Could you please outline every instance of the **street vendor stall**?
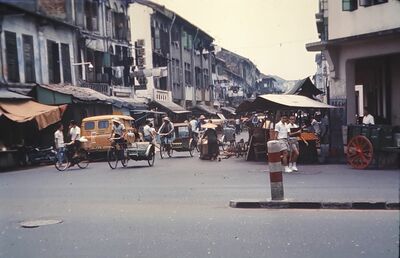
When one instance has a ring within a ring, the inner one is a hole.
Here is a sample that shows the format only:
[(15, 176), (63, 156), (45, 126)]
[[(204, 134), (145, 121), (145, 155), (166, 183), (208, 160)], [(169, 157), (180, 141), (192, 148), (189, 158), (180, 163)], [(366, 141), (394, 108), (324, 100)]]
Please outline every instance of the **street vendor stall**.
[[(249, 146), (246, 160), (259, 160), (262, 156), (264, 161), (267, 153), (267, 143), (270, 139), (270, 131), (273, 130), (273, 123), (276, 119), (277, 111), (284, 112), (303, 110), (310, 110), (312, 109), (317, 110), (335, 108), (335, 107), (312, 99), (301, 95), (292, 95), (288, 94), (284, 95), (267, 94), (259, 96), (252, 102), (246, 101), (241, 104), (236, 111), (237, 113), (262, 112), (265, 114), (265, 118), (261, 123), (257, 122), (255, 128), (248, 131), (250, 132), (249, 139)], [(311, 137), (310, 133), (302, 133), (299, 140), (304, 143), (303, 147), (306, 146), (314, 146), (314, 141), (316, 142), (315, 138)], [(265, 121), (271, 121), (271, 124), (266, 125)], [(316, 150), (312, 151), (316, 156)], [(304, 153), (311, 153), (311, 151), (307, 151)]]

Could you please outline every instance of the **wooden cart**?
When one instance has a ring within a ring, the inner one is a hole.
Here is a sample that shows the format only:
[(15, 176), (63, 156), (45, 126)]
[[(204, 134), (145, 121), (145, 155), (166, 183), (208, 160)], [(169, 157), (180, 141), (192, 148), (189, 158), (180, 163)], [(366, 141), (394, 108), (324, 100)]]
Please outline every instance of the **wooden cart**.
[(349, 125), (347, 128), (347, 161), (351, 167), (358, 169), (364, 169), (371, 165), (374, 159), (378, 167), (387, 163), (393, 163), (390, 159), (394, 159), (394, 162), (399, 162), (400, 145), (398, 147), (395, 137), (395, 133), (396, 131), (394, 127), (387, 125)]

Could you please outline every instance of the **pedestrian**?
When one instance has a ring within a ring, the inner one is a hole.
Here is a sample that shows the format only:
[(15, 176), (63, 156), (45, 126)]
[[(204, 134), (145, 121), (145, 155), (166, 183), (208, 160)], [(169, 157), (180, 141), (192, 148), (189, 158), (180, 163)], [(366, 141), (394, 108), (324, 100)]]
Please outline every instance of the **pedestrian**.
[(190, 122), (191, 131), (194, 132), (196, 131), (197, 126), (198, 122), (195, 117), (196, 116), (192, 116), (190, 121), (189, 124)]
[(280, 145), (280, 149), (282, 156), (282, 164), (284, 167), (284, 172), (285, 172), (289, 173), (293, 171), (288, 167), (289, 150), (288, 137), (288, 130), (287, 125), (288, 119), (287, 115), (283, 114), (280, 121), (275, 125), (275, 139), (279, 140)]
[(253, 127), (257, 127), (259, 122), (258, 115), (259, 114), (254, 114), (251, 120)]
[(211, 121), (203, 125), (203, 126), (205, 129), (204, 133), (202, 137), (202, 140), (205, 139), (207, 140), (208, 148), (208, 153), (204, 156), (209, 156), (211, 160), (216, 160), (219, 154), (219, 150), (217, 133), (215, 129), (216, 129), (217, 125), (213, 124)]
[(54, 136), (55, 148), (57, 152), (57, 162), (62, 162), (64, 158), (64, 147), (65, 149), (63, 130), (63, 126), (61, 122), (60, 124), (58, 124), (56, 132), (55, 131)]
[(241, 131), (241, 120), (239, 115), (235, 120), (235, 127), (236, 135), (239, 135)]
[(374, 119), (374, 118), (369, 112), (367, 108), (364, 108), (364, 114), (363, 118), (362, 123), (366, 125), (373, 125), (375, 124)]
[(199, 120), (196, 127), (196, 131), (200, 133), (201, 131), (202, 133), (203, 128), (202, 130), (202, 125), (206, 124), (205, 119), (207, 118), (203, 115), (200, 115)]
[(311, 122), (311, 126), (314, 133), (320, 138), (321, 134), (321, 114), (318, 110), (316, 113), (315, 111), (314, 117)]
[(174, 135), (174, 126), (172, 122), (170, 121), (169, 117), (164, 117), (163, 119), (163, 123), (159, 129), (158, 133), (160, 136), (161, 145), (166, 144), (167, 148), (168, 153), (169, 152), (170, 144), (172, 143), (172, 139)]
[(287, 125), (289, 136), (288, 141), (290, 149), (290, 151), (289, 168), (294, 171), (298, 171), (297, 167), (296, 165), (299, 154), (299, 145), (297, 137), (300, 136), (301, 130), (297, 124), (295, 122), (296, 120), (294, 115), (289, 116), (289, 122)]
[(150, 127), (149, 130), (150, 134), (152, 138), (152, 141), (150, 142), (155, 143), (156, 135), (157, 137), (157, 132), (155, 128), (154, 128), (152, 123), (150, 121), (149, 126)]

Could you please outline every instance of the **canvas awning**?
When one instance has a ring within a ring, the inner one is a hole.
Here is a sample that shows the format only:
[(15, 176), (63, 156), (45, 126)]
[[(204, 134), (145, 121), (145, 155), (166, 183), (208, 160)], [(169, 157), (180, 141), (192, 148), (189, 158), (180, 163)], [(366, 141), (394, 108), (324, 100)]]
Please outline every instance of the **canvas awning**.
[(197, 109), (207, 114), (208, 115), (217, 115), (218, 112), (219, 114), (219, 111), (212, 107), (205, 105), (201, 104), (197, 104), (197, 105), (193, 107), (193, 109)]
[(148, 106), (154, 105), (159, 107), (162, 109), (166, 109), (166, 110), (176, 114), (183, 114), (192, 112), (185, 109), (181, 106), (171, 101), (154, 101)]
[(279, 110), (302, 109), (324, 109), (337, 108), (335, 107), (307, 97), (299, 95), (284, 95), (268, 94), (258, 96), (253, 102), (246, 101), (239, 105), (237, 112), (248, 112), (274, 110)]
[(0, 113), (5, 116), (9, 119), (13, 121), (18, 123), (22, 123), (34, 120), (37, 122), (38, 128), (39, 130), (43, 129), (52, 124), (56, 123), (61, 120), (63, 112), (64, 112), (67, 106), (66, 105), (58, 106), (52, 106), (41, 104), (31, 100), (0, 100)]
[(221, 107), (220, 109), (223, 111), (225, 111), (233, 115), (237, 114), (236, 113), (236, 110), (234, 108), (230, 107)]

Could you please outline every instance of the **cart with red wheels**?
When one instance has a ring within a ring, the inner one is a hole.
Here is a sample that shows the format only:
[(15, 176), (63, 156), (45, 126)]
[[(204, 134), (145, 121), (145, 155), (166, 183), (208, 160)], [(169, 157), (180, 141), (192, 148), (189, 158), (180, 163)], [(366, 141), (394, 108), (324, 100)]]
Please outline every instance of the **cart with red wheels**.
[[(395, 128), (387, 125), (348, 125), (348, 136), (347, 151), (346, 155), (348, 164), (355, 169), (365, 169), (371, 165), (374, 161), (378, 168), (384, 163), (388, 161), (388, 157), (393, 156), (395, 160), (399, 158), (396, 152), (400, 147), (396, 145), (395, 138)], [(394, 153), (394, 155), (389, 155)]]

